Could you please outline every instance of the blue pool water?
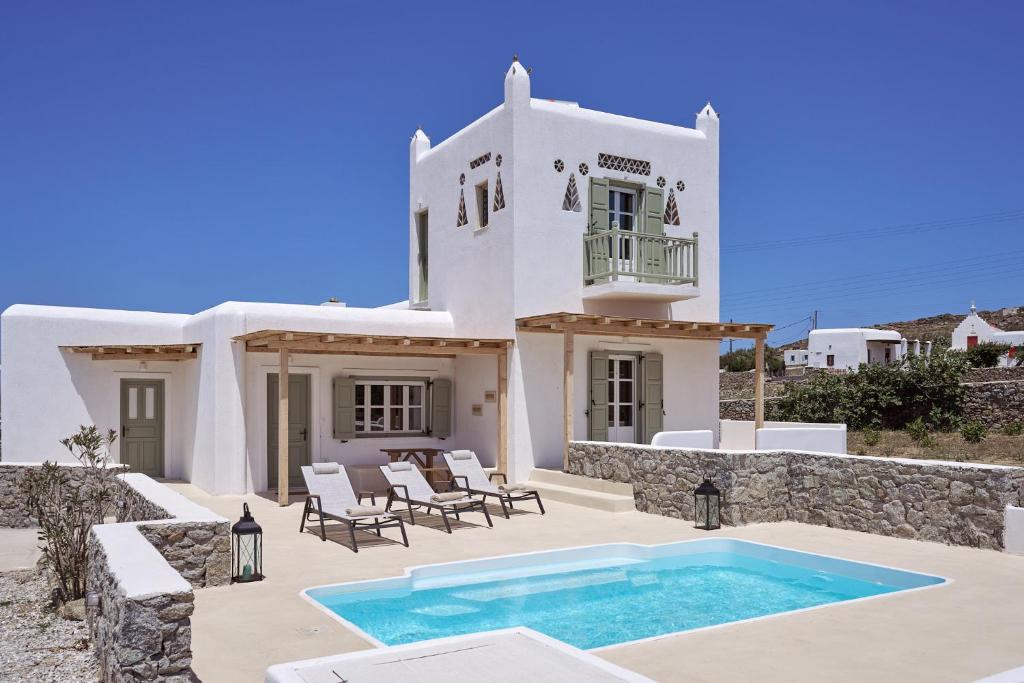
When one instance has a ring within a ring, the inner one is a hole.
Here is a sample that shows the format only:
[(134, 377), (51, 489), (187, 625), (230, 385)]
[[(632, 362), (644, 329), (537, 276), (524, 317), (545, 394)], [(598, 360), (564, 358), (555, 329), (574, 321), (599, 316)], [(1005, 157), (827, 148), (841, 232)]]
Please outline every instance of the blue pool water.
[[(512, 556), (504, 567), (500, 559), (435, 566), (414, 570), (409, 577), (310, 589), (307, 596), (380, 642), (390, 645), (524, 625), (579, 648), (590, 649), (681, 631), (941, 583), (944, 579), (742, 542), (710, 539), (655, 547), (611, 545), (604, 555), (592, 548), (577, 549), (583, 556), (574, 556), (572, 550), (537, 554), (535, 562), (523, 561), (531, 556)], [(649, 552), (623, 552), (623, 548), (641, 548)]]

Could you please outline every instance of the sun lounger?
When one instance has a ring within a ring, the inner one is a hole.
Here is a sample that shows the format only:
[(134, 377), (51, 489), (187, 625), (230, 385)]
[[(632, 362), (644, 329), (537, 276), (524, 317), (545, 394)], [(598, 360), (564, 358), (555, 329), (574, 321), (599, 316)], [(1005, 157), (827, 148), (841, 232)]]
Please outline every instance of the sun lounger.
[[(402, 519), (376, 504), (376, 497), (371, 493), (361, 493), (357, 498), (345, 469), (336, 463), (317, 463), (301, 468), (309, 494), (306, 499), (300, 526), (300, 534), (308, 521), (319, 519), (321, 540), (326, 541), (324, 519), (342, 522), (348, 527), (354, 551), (358, 552), (355, 530), (360, 529), (374, 530), (379, 537), (382, 529), (397, 527), (401, 532), (403, 544), (408, 547), (408, 540)], [(368, 494), (371, 500), (371, 506), (363, 506), (362, 500)]]
[(438, 494), (430, 486), (420, 471), (408, 462), (401, 461), (390, 463), (380, 467), (391, 488), (386, 508), (390, 511), (395, 501), (407, 503), (411, 523), (415, 525), (414, 506), (424, 507), (428, 512), (433, 508), (440, 512), (447, 532), (452, 533), (448, 514), (453, 512), (458, 520), (461, 513), (474, 510), (482, 512), (489, 526), (493, 526), (489, 513), (482, 499), (474, 499), (468, 493), (457, 497), (450, 494)]
[[(528, 500), (535, 500), (542, 514), (546, 514), (538, 492), (522, 485), (508, 485), (504, 474), (496, 472), (488, 476), (482, 467), (475, 453), (469, 450), (456, 450), (442, 454), (452, 475), (452, 486), (482, 497), (486, 500), (488, 496), (496, 498), (501, 505), (505, 517), (509, 518), (508, 508), (514, 507), (513, 503)], [(497, 485), (492, 482), (494, 477), (500, 477), (504, 483)]]

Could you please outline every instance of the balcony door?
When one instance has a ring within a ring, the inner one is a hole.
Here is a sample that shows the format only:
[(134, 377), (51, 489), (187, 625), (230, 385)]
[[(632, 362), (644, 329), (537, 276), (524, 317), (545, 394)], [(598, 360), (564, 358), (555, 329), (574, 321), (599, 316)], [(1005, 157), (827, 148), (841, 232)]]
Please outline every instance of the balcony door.
[(628, 355), (609, 355), (608, 360), (608, 442), (636, 443), (636, 399), (637, 357)]
[[(616, 224), (620, 231), (633, 233), (636, 229), (637, 199), (637, 191), (619, 186), (613, 186), (609, 188), (608, 229), (615, 229)], [(630, 272), (633, 252), (632, 236), (619, 236), (610, 237), (609, 253), (611, 257), (620, 260), (618, 270)]]

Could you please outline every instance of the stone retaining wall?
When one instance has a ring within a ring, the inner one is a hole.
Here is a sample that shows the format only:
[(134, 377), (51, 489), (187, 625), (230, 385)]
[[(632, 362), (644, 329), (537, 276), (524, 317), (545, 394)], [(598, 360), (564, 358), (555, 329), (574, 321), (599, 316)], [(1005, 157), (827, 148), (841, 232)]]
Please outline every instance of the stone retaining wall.
[[(26, 472), (34, 467), (38, 467), (40, 463), (16, 463), (0, 462), (0, 528), (24, 528), (36, 526), (30, 514), (25, 497), (21, 490), (21, 483)], [(85, 468), (77, 464), (68, 463), (60, 465), (69, 473), (68, 485), (74, 487), (80, 486), (84, 479)], [(119, 464), (115, 467), (121, 468)]]
[[(733, 399), (720, 401), (720, 419), (725, 419), (745, 421), (752, 421), (754, 417), (754, 399)], [(778, 397), (765, 397), (765, 420), (785, 420), (781, 412)]]
[(1024, 468), (791, 452), (736, 452), (672, 449), (592, 442), (571, 442), (569, 452), (569, 473), (633, 484), (637, 510), (693, 520), (693, 492), (704, 471), (715, 473), (716, 484), (723, 491), (722, 518), (724, 524), (735, 525), (788, 520), (892, 536), (993, 549), (1003, 548), (1005, 506), (1024, 503)]
[(104, 680), (111, 683), (143, 681), (197, 681), (190, 667), (192, 662), (190, 617), (194, 608), (194, 595), (188, 583), (169, 566), (150, 544), (129, 525), (109, 524), (94, 527), (90, 537), (89, 547), (87, 589), (99, 595), (99, 606), (88, 610), (90, 632)]
[(963, 384), (965, 390), (963, 410), (965, 419), (980, 422), (990, 429), (1002, 429), (1015, 422), (1024, 421), (1024, 381), (995, 381), (991, 382)]

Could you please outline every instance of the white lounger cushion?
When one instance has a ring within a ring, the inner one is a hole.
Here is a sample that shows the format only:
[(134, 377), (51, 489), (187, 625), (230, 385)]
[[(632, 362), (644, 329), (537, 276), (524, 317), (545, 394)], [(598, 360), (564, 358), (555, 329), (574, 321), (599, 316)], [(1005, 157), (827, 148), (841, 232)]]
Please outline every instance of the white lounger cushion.
[[(320, 465), (333, 465), (335, 471), (321, 474), (315, 473), (316, 465), (310, 466), (303, 466), (301, 469), (309, 494), (320, 496), (320, 509), (326, 514), (338, 517), (354, 517), (346, 513), (348, 509), (362, 507), (352, 487), (346, 471), (336, 463), (316, 463)], [(379, 516), (392, 516), (388, 513)]]
[(338, 463), (334, 462), (323, 462), (321, 463), (313, 463), (312, 466), (313, 473), (318, 475), (323, 474), (331, 474), (338, 473), (340, 468)]
[(463, 476), (468, 483), (468, 489), (498, 493), (498, 488), (490, 482), (475, 453), (469, 450), (457, 450), (444, 453), (446, 463), (455, 479), (455, 485), (460, 486), (464, 483)]
[(379, 467), (390, 485), (394, 487), (405, 487), (395, 489), (395, 493), (403, 498), (407, 495), (410, 500), (423, 502), (435, 505), (453, 505), (471, 501), (471, 497), (465, 496), (457, 500), (442, 502), (436, 502), (431, 499), (436, 493), (431, 487), (418, 469), (413, 469), (409, 463), (402, 463), (410, 466), (399, 471), (392, 470), (392, 466), (399, 463), (386, 464)]
[(391, 462), (387, 466), (391, 471), (396, 472), (408, 471), (412, 469), (412, 463), (405, 461)]

